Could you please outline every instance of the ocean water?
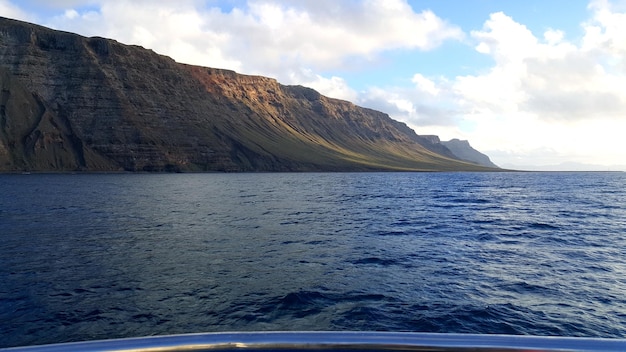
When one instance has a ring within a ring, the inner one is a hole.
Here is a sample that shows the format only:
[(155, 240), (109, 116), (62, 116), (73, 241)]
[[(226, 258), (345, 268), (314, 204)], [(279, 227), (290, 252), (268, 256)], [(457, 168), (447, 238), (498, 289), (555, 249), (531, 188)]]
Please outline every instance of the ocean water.
[(259, 174), (67, 174), (0, 175), (0, 347), (113, 338), (197, 332), (271, 330), (360, 330), (612, 337), (626, 338), (626, 173), (263, 173)]

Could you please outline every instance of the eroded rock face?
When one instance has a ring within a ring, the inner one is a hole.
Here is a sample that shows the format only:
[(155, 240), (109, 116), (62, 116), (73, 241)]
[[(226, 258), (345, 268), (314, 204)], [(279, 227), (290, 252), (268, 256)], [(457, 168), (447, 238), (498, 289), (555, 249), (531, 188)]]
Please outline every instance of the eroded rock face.
[(0, 104), (0, 170), (177, 171), (289, 171), (380, 170), (450, 170), (481, 169), (474, 165), (460, 161), (442, 144), (417, 135), (405, 125), (380, 112), (359, 107), (349, 102), (328, 98), (309, 88), (282, 85), (272, 78), (243, 75), (230, 71), (181, 64), (141, 47), (124, 45), (104, 38), (87, 38), (22, 22), (0, 18), (0, 72), (2, 92)]
[(0, 143), (0, 170), (52, 170), (56, 171), (83, 170), (87, 167), (86, 160), (89, 159), (94, 168), (100, 170), (111, 170), (110, 162), (92, 150), (84, 146), (81, 140), (77, 139), (69, 122), (53, 112), (38, 96), (31, 93), (4, 69), (0, 69), (0, 140), (4, 143)]
[(471, 162), (480, 165), (495, 168), (499, 167), (493, 163), (488, 156), (474, 149), (467, 140), (451, 139), (453, 140), (447, 141), (441, 143), (450, 150), (457, 158)]

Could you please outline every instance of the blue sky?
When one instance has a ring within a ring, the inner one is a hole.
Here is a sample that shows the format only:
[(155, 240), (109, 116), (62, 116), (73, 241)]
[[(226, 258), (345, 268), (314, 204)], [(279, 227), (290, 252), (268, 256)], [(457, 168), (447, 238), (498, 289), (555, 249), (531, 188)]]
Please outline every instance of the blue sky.
[(626, 6), (626, 0), (537, 0), (515, 1), (489, 0), (434, 0), (416, 1), (394, 0), (309, 0), (289, 1), (267, 0), (18, 0), (0, 0), (0, 15), (89, 36), (104, 36), (128, 44), (141, 45), (182, 62), (211, 67), (229, 68), (242, 73), (274, 77), (284, 84), (299, 84), (312, 87), (327, 95), (386, 112), (393, 118), (405, 122), (419, 134), (436, 134), (445, 140), (453, 138), (466, 139), (500, 166), (527, 169), (583, 169), (626, 170), (626, 90)]

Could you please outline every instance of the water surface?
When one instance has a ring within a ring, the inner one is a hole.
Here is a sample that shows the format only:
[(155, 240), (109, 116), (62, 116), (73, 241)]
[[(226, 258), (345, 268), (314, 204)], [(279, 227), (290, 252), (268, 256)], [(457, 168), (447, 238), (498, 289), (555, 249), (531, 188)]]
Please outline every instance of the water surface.
[(134, 174), (0, 175), (0, 346), (7, 346), (178, 333), (245, 330), (363, 330), (521, 334), (626, 338), (626, 173), (269, 173), (265, 174)]

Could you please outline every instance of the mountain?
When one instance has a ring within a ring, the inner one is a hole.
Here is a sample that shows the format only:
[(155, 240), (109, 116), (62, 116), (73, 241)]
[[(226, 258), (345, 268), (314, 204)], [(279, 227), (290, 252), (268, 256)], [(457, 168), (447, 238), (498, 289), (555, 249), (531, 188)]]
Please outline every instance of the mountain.
[(478, 151), (472, 147), (467, 140), (451, 139), (453, 140), (441, 142), (444, 146), (448, 148), (458, 159), (463, 160), (484, 166), (489, 167), (497, 168), (498, 166), (491, 161), (488, 156)]
[(233, 71), (180, 64), (169, 58), (137, 46), (124, 45), (113, 40), (97, 37), (88, 38), (6, 18), (0, 19), (0, 171), (357, 171), (380, 170), (493, 170), (473, 163), (461, 160), (443, 144), (417, 134), (404, 124), (394, 120), (384, 113), (359, 107), (349, 102), (326, 97), (309, 88), (283, 85), (270, 78), (238, 74)]
[(528, 171), (563, 172), (626, 172), (626, 165), (608, 165), (590, 164), (571, 161), (566, 161), (555, 164), (531, 165), (508, 164), (504, 166), (509, 169)]

